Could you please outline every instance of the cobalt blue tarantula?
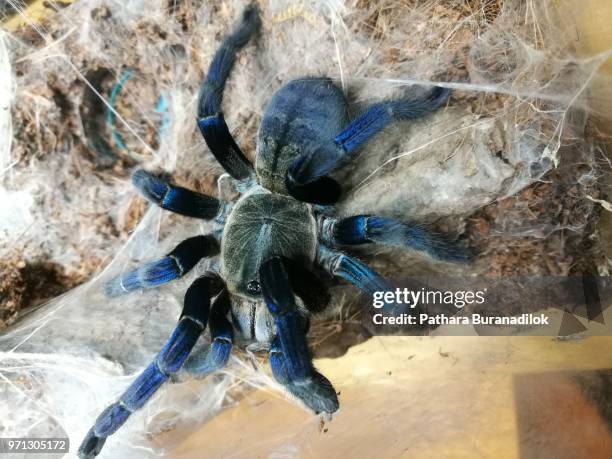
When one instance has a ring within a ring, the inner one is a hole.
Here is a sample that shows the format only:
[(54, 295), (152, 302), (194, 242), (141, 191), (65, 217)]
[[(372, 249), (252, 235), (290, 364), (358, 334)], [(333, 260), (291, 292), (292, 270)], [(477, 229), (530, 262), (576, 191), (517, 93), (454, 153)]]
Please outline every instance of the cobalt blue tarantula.
[(347, 99), (330, 78), (306, 78), (290, 81), (275, 93), (265, 111), (258, 134), (254, 169), (228, 131), (221, 108), (223, 90), (238, 52), (259, 29), (260, 21), (256, 7), (248, 6), (235, 30), (224, 38), (213, 59), (199, 94), (198, 125), (211, 152), (231, 177), (240, 182), (243, 193), (235, 203), (227, 202), (167, 183), (149, 172), (138, 170), (132, 175), (133, 183), (145, 198), (165, 209), (191, 217), (215, 220), (218, 231), (186, 239), (165, 257), (117, 277), (106, 285), (107, 295), (116, 296), (142, 288), (153, 287), (183, 276), (203, 258), (220, 254), (220, 273), (209, 272), (195, 280), (185, 293), (183, 309), (176, 327), (155, 359), (126, 390), (117, 402), (106, 408), (98, 417), (79, 448), (80, 458), (97, 456), (109, 435), (117, 431), (132, 413), (143, 406), (161, 385), (180, 369), (208, 324), (212, 341), (206, 353), (188, 372), (201, 376), (219, 369), (227, 363), (236, 337), (241, 342), (262, 344), (269, 349), (269, 359), (273, 375), (291, 394), (316, 413), (334, 413), (340, 405), (331, 382), (314, 368), (306, 341), (309, 314), (317, 310), (313, 269), (320, 269), (349, 282), (368, 294), (388, 288), (387, 283), (367, 266), (339, 250), (340, 246), (376, 243), (422, 250), (443, 261), (460, 262), (467, 260), (467, 253), (444, 238), (420, 226), (378, 216), (360, 215), (338, 219), (330, 217), (329, 207), (340, 199), (341, 187), (330, 175), (355, 156), (365, 142), (395, 120), (414, 119), (428, 114), (446, 101), (451, 91), (436, 86), (423, 97), (397, 98), (376, 103), (349, 123)]

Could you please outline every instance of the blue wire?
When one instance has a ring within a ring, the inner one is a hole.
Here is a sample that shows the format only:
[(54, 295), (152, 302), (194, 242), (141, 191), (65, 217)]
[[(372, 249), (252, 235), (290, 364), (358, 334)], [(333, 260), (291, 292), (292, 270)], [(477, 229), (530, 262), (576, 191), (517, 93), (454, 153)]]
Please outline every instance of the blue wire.
[[(118, 95), (127, 81), (131, 78), (133, 74), (131, 70), (126, 70), (121, 75), (118, 82), (112, 88), (109, 98), (109, 107), (106, 119), (111, 128), (111, 135), (116, 147), (122, 150), (126, 150), (127, 148), (123, 141), (123, 140), (115, 125), (116, 118), (115, 111), (115, 106)], [(154, 112), (162, 115), (161, 118), (159, 133), (160, 140), (166, 131), (170, 123), (170, 117), (168, 113), (168, 104), (166, 98), (162, 95), (160, 95)]]
[(115, 126), (115, 113), (114, 109), (117, 96), (124, 85), (131, 77), (133, 73), (129, 70), (125, 70), (121, 75), (118, 82), (113, 86), (109, 99), (109, 105), (113, 110), (109, 109), (107, 112), (107, 122), (111, 127), (111, 135), (114, 142), (117, 147), (122, 150), (127, 149), (122, 139)]
[(158, 102), (155, 109), (155, 113), (162, 115), (160, 125), (159, 133), (160, 141), (167, 129), (170, 123), (170, 118), (168, 114), (168, 104), (166, 99), (163, 94), (159, 96)]

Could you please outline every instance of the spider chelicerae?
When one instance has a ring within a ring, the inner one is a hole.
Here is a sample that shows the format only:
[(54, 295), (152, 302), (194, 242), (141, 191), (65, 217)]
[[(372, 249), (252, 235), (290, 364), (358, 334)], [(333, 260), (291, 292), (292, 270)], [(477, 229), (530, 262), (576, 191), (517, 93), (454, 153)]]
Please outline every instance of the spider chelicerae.
[[(132, 176), (133, 183), (145, 198), (167, 210), (191, 217), (214, 220), (216, 229), (211, 234), (195, 236), (182, 242), (165, 257), (123, 274), (107, 283), (104, 290), (111, 297), (158, 285), (183, 276), (203, 258), (220, 254), (219, 273), (209, 272), (195, 280), (187, 290), (178, 324), (153, 362), (131, 384), (117, 402), (103, 410), (79, 447), (80, 458), (96, 457), (108, 438), (178, 370), (200, 378), (223, 367), (228, 361), (234, 342), (258, 343), (269, 349), (269, 360), (274, 378), (314, 413), (335, 413), (339, 406), (336, 392), (329, 380), (314, 368), (306, 339), (309, 315), (326, 307), (326, 296), (320, 293), (320, 282), (312, 270), (318, 269), (349, 282), (367, 294), (388, 289), (389, 285), (372, 270), (338, 248), (373, 243), (423, 250), (433, 257), (447, 262), (466, 262), (469, 254), (446, 237), (429, 231), (426, 227), (368, 214), (334, 219), (332, 205), (341, 198), (341, 187), (330, 175), (356, 156), (363, 144), (394, 121), (420, 118), (445, 103), (451, 91), (436, 86), (421, 97), (409, 96), (377, 102), (350, 122), (345, 94), (328, 78), (304, 78), (291, 81), (274, 93), (259, 128), (254, 168), (229, 133), (221, 108), (222, 93), (238, 52), (261, 27), (256, 6), (247, 7), (234, 31), (226, 36), (215, 54), (199, 94), (198, 125), (211, 152), (229, 175), (219, 180), (220, 200), (168, 183), (149, 172), (138, 169)], [(211, 339), (210, 347), (193, 365), (181, 369), (194, 345), (208, 325)], [(227, 190), (235, 182), (242, 195), (233, 203)]]

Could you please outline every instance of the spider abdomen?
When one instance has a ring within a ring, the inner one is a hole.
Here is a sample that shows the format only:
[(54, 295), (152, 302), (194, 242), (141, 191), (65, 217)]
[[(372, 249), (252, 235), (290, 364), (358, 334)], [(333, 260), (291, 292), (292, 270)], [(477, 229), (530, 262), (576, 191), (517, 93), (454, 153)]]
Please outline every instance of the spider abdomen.
[(221, 273), (231, 293), (253, 299), (260, 299), (258, 272), (261, 263), (274, 256), (279, 256), (291, 259), (310, 266), (314, 259), (317, 247), (316, 222), (311, 206), (284, 195), (273, 194), (260, 187), (243, 196), (236, 204), (228, 218), (221, 241)]
[(273, 192), (288, 194), (285, 184), (285, 175), (290, 164), (300, 155), (317, 149), (334, 148), (334, 137), (346, 124), (348, 119), (346, 102), (343, 92), (328, 78), (304, 78), (291, 81), (277, 91), (266, 108), (258, 134), (255, 168), (260, 184)]

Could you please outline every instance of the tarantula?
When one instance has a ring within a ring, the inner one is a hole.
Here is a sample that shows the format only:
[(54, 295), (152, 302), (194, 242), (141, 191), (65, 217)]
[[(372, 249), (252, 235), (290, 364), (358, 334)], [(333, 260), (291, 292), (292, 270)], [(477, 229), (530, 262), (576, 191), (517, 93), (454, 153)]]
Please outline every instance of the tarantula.
[(133, 183), (144, 197), (164, 209), (192, 217), (214, 220), (216, 227), (212, 234), (195, 236), (182, 242), (165, 257), (117, 277), (106, 284), (106, 294), (113, 297), (142, 288), (153, 287), (183, 276), (203, 258), (220, 254), (220, 274), (209, 272), (194, 281), (185, 294), (183, 309), (176, 327), (155, 359), (126, 390), (117, 402), (106, 408), (98, 417), (79, 448), (80, 458), (97, 456), (109, 435), (117, 431), (132, 413), (143, 406), (159, 387), (181, 368), (199, 337), (208, 325), (211, 338), (210, 348), (188, 372), (201, 376), (218, 370), (228, 362), (235, 336), (248, 343), (259, 343), (269, 349), (269, 359), (273, 375), (288, 391), (314, 412), (334, 413), (340, 405), (331, 382), (314, 368), (306, 340), (309, 314), (322, 308), (312, 271), (315, 267), (347, 281), (368, 294), (390, 287), (381, 277), (354, 258), (340, 251), (337, 247), (376, 243), (422, 250), (441, 261), (466, 262), (468, 253), (445, 238), (417, 224), (408, 224), (380, 216), (360, 215), (339, 219), (331, 217), (330, 206), (341, 197), (341, 187), (330, 175), (346, 162), (354, 158), (362, 145), (391, 122), (421, 117), (443, 104), (450, 94), (449, 90), (436, 86), (424, 96), (386, 100), (373, 105), (352, 121), (348, 120), (348, 104), (342, 91), (328, 78), (304, 78), (291, 81), (275, 92), (265, 112), (258, 133), (254, 169), (230, 134), (221, 109), (223, 90), (238, 52), (259, 29), (260, 21), (256, 7), (252, 5), (246, 8), (237, 27), (225, 37), (215, 54), (199, 94), (198, 105), (198, 125), (210, 150), (229, 175), (237, 181), (220, 180), (220, 195), (225, 183), (238, 183), (242, 194), (236, 203), (226, 202), (166, 182), (149, 172), (138, 170), (132, 176)]

